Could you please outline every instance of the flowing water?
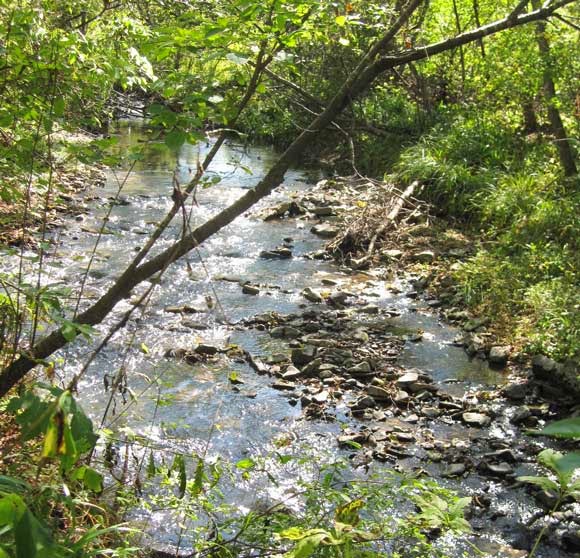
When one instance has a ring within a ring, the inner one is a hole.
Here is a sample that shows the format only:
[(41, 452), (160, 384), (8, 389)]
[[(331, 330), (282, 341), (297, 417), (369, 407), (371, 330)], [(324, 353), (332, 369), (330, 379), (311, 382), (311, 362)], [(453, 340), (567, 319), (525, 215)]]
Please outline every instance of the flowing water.
[[(170, 348), (191, 348), (198, 342), (221, 346), (234, 342), (255, 355), (267, 355), (280, 349), (280, 343), (261, 331), (236, 329), (226, 325), (265, 312), (295, 313), (305, 307), (300, 292), (305, 286), (320, 287), (322, 277), (337, 277), (348, 290), (359, 290), (374, 304), (397, 309), (401, 315), (393, 320), (393, 325), (424, 332), (422, 342), (408, 343), (398, 363), (429, 370), (438, 384), (456, 380), (448, 389), (459, 395), (477, 385), (502, 383), (502, 375), (489, 369), (483, 361), (469, 361), (463, 350), (450, 344), (458, 332), (440, 321), (420, 302), (390, 291), (384, 282), (372, 277), (354, 276), (330, 263), (308, 259), (304, 256), (321, 247), (322, 241), (309, 232), (311, 223), (293, 219), (263, 223), (255, 211), (286, 199), (308, 187), (317, 175), (302, 169), (291, 169), (280, 187), (252, 213), (239, 218), (192, 253), (188, 260), (177, 261), (163, 276), (148, 307), (134, 313), (129, 323), (97, 356), (79, 385), (80, 401), (95, 421), (100, 424), (111, 394), (103, 388), (123, 368), (135, 398), (124, 408), (119, 395), (104, 419), (103, 425), (146, 436), (150, 444), (166, 451), (220, 456), (234, 462), (249, 455), (267, 455), (281, 438), (321, 463), (339, 453), (335, 441), (340, 424), (302, 420), (300, 405), (293, 406), (271, 386), (270, 377), (257, 375), (248, 365), (224, 360), (221, 364), (192, 366), (163, 356)], [(127, 121), (117, 128), (120, 153), (141, 144), (145, 155), (129, 174), (123, 169), (108, 173), (108, 180), (83, 217), (72, 218), (50, 238), (54, 246), (46, 262), (44, 282), (64, 286), (77, 286), (87, 266), (103, 219), (122, 182), (121, 200), (114, 205), (88, 274), (81, 307), (98, 296), (141, 247), (162, 216), (172, 206), (173, 170), (185, 185), (212, 142), (183, 146), (177, 154), (158, 142), (141, 143), (149, 137), (146, 126), (137, 121)], [(277, 156), (270, 147), (246, 146), (230, 140), (212, 164), (210, 175), (222, 179), (216, 185), (198, 190), (193, 211), (193, 225), (201, 223), (239, 197), (262, 177)], [(175, 541), (178, 533), (164, 513), (136, 511), (156, 540), (170, 543)], [(59, 354), (65, 361), (58, 369), (64, 377), (76, 372), (90, 353), (93, 345), (79, 341)], [(261, 487), (250, 483), (242, 487), (229, 487), (229, 498), (243, 509), (254, 505)], [(279, 246), (285, 238), (294, 246), (291, 260), (261, 260), (259, 253)], [(277, 474), (282, 484), (268, 496), (276, 500), (291, 485), (295, 471), (281, 467)], [(238, 278), (262, 285), (260, 296), (243, 295), (240, 284), (226, 279)], [(121, 302), (98, 331), (103, 333), (131, 306), (129, 300)], [(198, 308), (202, 313), (181, 315), (165, 312), (165, 307), (185, 305)], [(164, 249), (181, 230), (178, 218), (158, 245)], [(234, 391), (227, 376), (234, 370), (245, 383)], [(525, 507), (516, 495), (505, 506)], [(213, 308), (209, 309), (206, 301), (211, 297)], [(146, 287), (140, 286), (134, 297)]]

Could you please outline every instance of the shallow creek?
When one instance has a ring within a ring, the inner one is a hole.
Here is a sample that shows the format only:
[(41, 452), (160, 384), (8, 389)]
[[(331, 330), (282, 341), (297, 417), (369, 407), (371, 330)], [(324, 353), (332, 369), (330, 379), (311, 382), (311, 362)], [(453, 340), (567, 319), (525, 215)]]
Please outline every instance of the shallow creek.
[[(460, 398), (474, 388), (502, 384), (506, 379), (481, 361), (470, 361), (463, 350), (450, 344), (458, 330), (441, 323), (422, 301), (405, 297), (406, 281), (398, 281), (402, 293), (394, 294), (386, 282), (370, 275), (352, 274), (332, 264), (304, 257), (322, 246), (323, 241), (309, 232), (313, 222), (293, 219), (265, 222), (253, 213), (241, 217), (190, 255), (189, 261), (178, 261), (164, 274), (145, 312), (136, 311), (128, 324), (95, 359), (78, 387), (82, 405), (99, 424), (111, 395), (103, 389), (103, 377), (111, 381), (121, 366), (126, 370), (129, 388), (138, 396), (124, 411), (120, 396), (103, 421), (105, 426), (129, 429), (148, 438), (152, 445), (166, 450), (220, 456), (234, 462), (249, 455), (267, 455), (281, 438), (291, 441), (291, 448), (312, 456), (313, 462), (325, 462), (346, 451), (337, 449), (336, 439), (342, 430), (339, 423), (303, 419), (300, 404), (290, 405), (287, 396), (271, 387), (272, 377), (256, 374), (248, 365), (231, 361), (210, 365), (193, 365), (163, 356), (169, 348), (190, 348), (199, 342), (222, 347), (232, 342), (258, 357), (285, 349), (266, 332), (227, 326), (264, 312), (294, 313), (311, 305), (300, 294), (304, 287), (320, 288), (322, 278), (334, 278), (342, 288), (356, 293), (379, 307), (396, 309), (401, 316), (392, 318), (392, 325), (408, 331), (423, 330), (421, 342), (407, 342), (397, 364), (429, 371), (437, 385)], [(96, 242), (98, 230), (121, 181), (126, 181), (95, 252), (81, 306), (100, 295), (143, 243), (158, 221), (171, 206), (172, 176), (177, 164), (179, 180), (184, 185), (211, 144), (184, 145), (177, 155), (158, 143), (144, 144), (145, 156), (128, 175), (124, 170), (109, 172), (106, 185), (87, 206), (87, 213), (71, 218), (50, 237), (53, 244), (45, 269), (44, 282), (66, 286), (78, 285)], [(211, 175), (221, 177), (221, 182), (197, 192), (193, 215), (194, 225), (202, 222), (244, 193), (264, 174), (277, 155), (271, 148), (226, 143), (211, 167)], [(461, 481), (461, 492), (470, 494), (485, 488), (503, 520), (487, 526), (482, 537), (493, 556), (521, 556), (501, 548), (514, 540), (505, 539), (506, 525), (530, 517), (536, 509), (523, 489), (507, 490), (503, 483), (473, 474)], [(271, 462), (272, 472), (280, 481), (280, 486), (264, 497), (259, 481), (227, 489), (229, 498), (242, 509), (254, 507), (258, 498), (284, 499), (284, 490), (291, 486), (297, 470)], [(163, 512), (134, 512), (157, 543), (170, 544), (177, 540), (178, 530)], [(291, 169), (283, 184), (260, 208), (278, 203), (307, 188), (315, 178), (310, 171)], [(468, 443), (481, 432), (459, 424), (431, 426), (439, 438)], [(86, 342), (78, 342), (62, 352), (65, 376), (78, 369), (92, 349)], [(142, 142), (147, 132), (138, 121), (122, 122), (118, 131), (121, 151)], [(259, 258), (260, 252), (281, 245), (284, 239), (292, 239), (293, 258), (282, 260)], [(245, 295), (235, 277), (262, 285), (259, 296)], [(125, 300), (98, 330), (104, 333), (131, 304)], [(165, 247), (181, 230), (178, 218), (158, 247)], [(167, 306), (191, 306), (202, 312), (189, 314), (167, 313)], [(234, 390), (227, 377), (234, 370), (244, 383)], [(439, 477), (446, 463), (423, 467)], [(355, 423), (340, 407), (336, 410), (341, 421)], [(485, 435), (501, 438), (506, 432), (491, 429)], [(148, 382), (146, 377), (160, 379), (159, 390)], [(451, 541), (457, 556), (467, 549)], [(445, 485), (458, 488), (459, 482), (444, 478)], [(379, 471), (388, 464), (373, 463), (370, 470)], [(408, 467), (418, 465), (409, 459)], [(134, 350), (125, 351), (131, 342)]]

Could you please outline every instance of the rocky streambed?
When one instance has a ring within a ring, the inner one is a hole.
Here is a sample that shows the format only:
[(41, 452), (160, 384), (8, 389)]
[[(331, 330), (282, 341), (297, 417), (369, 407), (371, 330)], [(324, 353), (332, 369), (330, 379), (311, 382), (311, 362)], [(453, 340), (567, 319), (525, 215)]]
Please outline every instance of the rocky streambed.
[[(468, 315), (456, 315), (457, 328), (439, 315), (443, 302), (429, 291), (430, 273), (424, 266), (398, 275), (395, 263), (409, 258), (422, 266), (436, 257), (430, 247), (419, 247), (410, 255), (391, 247), (381, 252), (379, 260), (350, 261), (343, 267), (329, 261), (326, 245), (347, 227), (345, 217), (374, 206), (377, 193), (358, 180), (334, 188), (327, 182), (312, 190), (307, 171), (291, 170), (284, 186), (252, 216), (244, 216), (208, 242), (187, 261), (177, 262), (159, 281), (155, 296), (97, 356), (79, 385), (81, 401), (96, 421), (116, 430), (137, 432), (160, 451), (195, 453), (235, 460), (251, 454), (266, 454), (279, 446), (281, 436), (289, 451), (305, 451), (314, 463), (340, 455), (350, 458), (356, 475), (393, 468), (429, 475), (473, 498), (469, 511), (477, 545), (494, 556), (525, 556), (545, 523), (551, 524), (538, 556), (573, 556), (580, 548), (578, 504), (566, 503), (556, 515), (547, 513), (554, 503), (554, 495), (518, 483), (517, 476), (537, 473), (536, 456), (547, 441), (525, 435), (525, 431), (573, 411), (574, 402), (549, 398), (547, 379), (556, 364), (538, 358), (529, 377), (513, 366), (513, 354)], [(127, 178), (120, 198), (118, 175), (112, 174), (96, 201), (50, 238), (54, 247), (42, 277), (47, 284), (75, 285), (85, 272), (89, 278), (80, 306), (101, 293), (171, 204), (173, 172), (177, 164), (178, 178), (185, 182), (205, 146), (185, 146), (176, 154), (153, 142), (145, 158)], [(264, 173), (275, 154), (267, 148), (252, 148), (230, 143), (211, 170), (222, 182), (198, 194), (193, 219), (200, 222), (238, 197)], [(178, 536), (165, 515), (143, 511), (139, 517), (156, 542), (173, 544)], [(64, 350), (59, 375), (71, 375), (85, 359), (90, 346), (79, 343)], [(254, 507), (262, 487), (228, 487), (227, 498), (244, 508)], [(131, 121), (119, 130), (122, 149), (142, 140), (147, 130)], [(100, 336), (131, 306), (127, 299), (103, 325)], [(457, 259), (469, 249), (459, 239), (447, 255)], [(406, 225), (425, 226), (411, 208)], [(280, 469), (281, 483), (291, 487), (293, 477)], [(96, 234), (112, 203), (104, 236)], [(11, 259), (2, 259), (3, 268), (10, 271)], [(171, 232), (179, 234), (179, 222)]]

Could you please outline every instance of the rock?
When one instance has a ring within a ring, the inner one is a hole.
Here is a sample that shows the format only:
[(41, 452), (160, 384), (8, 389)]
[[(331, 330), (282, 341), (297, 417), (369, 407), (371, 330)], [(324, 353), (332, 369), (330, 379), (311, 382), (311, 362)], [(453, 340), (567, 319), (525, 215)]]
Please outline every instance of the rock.
[(549, 381), (553, 379), (554, 374), (557, 370), (558, 365), (555, 361), (543, 355), (535, 355), (532, 360), (532, 371), (536, 379), (545, 381)]
[(338, 228), (332, 225), (327, 223), (319, 224), (311, 228), (311, 232), (323, 238), (334, 238), (339, 232)]
[(391, 399), (391, 394), (385, 389), (379, 386), (369, 385), (366, 389), (366, 393), (372, 397), (378, 400), (387, 400)]
[(347, 300), (351, 295), (348, 293), (340, 291), (336, 291), (330, 295), (328, 299), (330, 303), (336, 306), (342, 306), (346, 304)]
[(268, 251), (264, 251), (260, 252), (260, 258), (265, 259), (288, 259), (292, 257), (292, 252), (289, 248), (285, 247), (281, 247)]
[(410, 398), (409, 393), (403, 390), (398, 390), (393, 399), (394, 403), (397, 404), (405, 404), (409, 402)]
[(507, 363), (511, 350), (509, 346), (493, 346), (490, 350), (488, 358), (491, 364), (499, 366), (503, 366)]
[(373, 408), (376, 404), (375, 400), (371, 396), (366, 395), (351, 404), (351, 410), (363, 410), (369, 408)]
[(355, 445), (364, 443), (367, 439), (367, 435), (362, 432), (347, 434), (339, 436), (337, 440), (339, 445), (343, 447), (352, 447)]
[(298, 377), (302, 374), (302, 372), (294, 366), (290, 365), (286, 368), (286, 371), (282, 374), (282, 378), (285, 380), (292, 380)]
[(510, 384), (502, 388), (500, 392), (502, 396), (508, 399), (515, 401), (520, 401), (525, 399), (527, 392), (527, 384), (518, 383), (520, 384)]
[(370, 366), (369, 362), (365, 361), (363, 361), (348, 369), (348, 372), (353, 375), (368, 374), (372, 372), (371, 366)]
[(292, 350), (291, 355), (291, 359), (293, 364), (297, 366), (302, 366), (309, 363), (315, 358), (317, 351), (316, 347), (310, 345), (306, 345), (301, 348), (296, 348)]
[(188, 305), (184, 305), (180, 306), (169, 306), (164, 308), (164, 311), (168, 313), (183, 313), (187, 314), (192, 313), (200, 313), (204, 311), (193, 307)]
[(322, 360), (318, 358), (313, 360), (306, 365), (302, 368), (302, 373), (307, 376), (311, 376), (316, 375), (322, 362)]
[(482, 471), (486, 471), (491, 474), (495, 476), (500, 476), (500, 477), (513, 475), (514, 471), (510, 464), (505, 462), (501, 462), (496, 464), (492, 463), (482, 462), (481, 467)]
[(218, 348), (212, 345), (204, 344), (200, 344), (195, 347), (194, 352), (201, 355), (205, 355), (212, 356), (218, 353)]
[(329, 216), (333, 215), (334, 211), (332, 207), (328, 206), (322, 206), (320, 207), (315, 207), (310, 210), (314, 215), (322, 217), (323, 216)]
[(358, 312), (361, 313), (366, 314), (370, 314), (374, 315), (379, 313), (379, 307), (375, 305), (369, 305), (371, 304), (364, 306), (357, 309)]
[(288, 357), (286, 354), (282, 353), (276, 353), (267, 357), (267, 363), (271, 365), (284, 363), (288, 361)]
[(572, 552), (580, 552), (580, 529), (576, 528), (570, 528), (564, 532), (561, 536), (562, 543), (564, 548)]
[(403, 255), (403, 251), (394, 249), (388, 249), (390, 250), (386, 250), (382, 251), (382, 256), (383, 256), (388, 259), (392, 260), (396, 260), (400, 259)]
[(300, 337), (301, 333), (298, 329), (292, 327), (286, 326), (274, 327), (270, 332), (270, 335), (275, 338), (283, 338), (294, 339)]
[(524, 405), (517, 408), (514, 412), (510, 420), (511, 423), (517, 425), (522, 423), (532, 416), (531, 411), (529, 407)]
[(191, 320), (184, 320), (182, 323), (183, 326), (192, 329), (201, 331), (209, 329), (210, 326), (206, 323), (199, 322)]
[(309, 301), (315, 303), (319, 303), (323, 302), (323, 300), (322, 296), (314, 291), (309, 287), (307, 287), (301, 293), (304, 298)]
[(442, 475), (443, 477), (450, 478), (462, 476), (466, 471), (466, 467), (464, 463), (453, 463), (446, 468)]
[(470, 426), (483, 427), (489, 425), (491, 421), (490, 417), (484, 414), (475, 412), (464, 412), (462, 416), (463, 421)]
[(411, 384), (417, 383), (419, 379), (419, 375), (417, 372), (413, 372), (409, 371), (402, 376), (397, 379), (396, 383), (400, 386), (407, 386)]
[(411, 255), (411, 260), (415, 262), (422, 263), (432, 263), (435, 259), (435, 255), (433, 251), (425, 250), (426, 251), (419, 252)]
[(242, 287), (242, 293), (244, 294), (253, 295), (257, 295), (260, 293), (260, 289), (258, 287), (248, 284), (244, 284)]
[(324, 403), (328, 400), (329, 396), (329, 391), (325, 390), (314, 395), (312, 398), (313, 401), (319, 404), (323, 404)]
[(472, 332), (488, 324), (490, 320), (486, 317), (482, 318), (478, 318), (469, 320), (464, 324), (463, 329), (468, 332)]
[(295, 383), (283, 380), (280, 380), (273, 383), (271, 387), (278, 390), (288, 390), (290, 391), (295, 389), (296, 388), (296, 384)]

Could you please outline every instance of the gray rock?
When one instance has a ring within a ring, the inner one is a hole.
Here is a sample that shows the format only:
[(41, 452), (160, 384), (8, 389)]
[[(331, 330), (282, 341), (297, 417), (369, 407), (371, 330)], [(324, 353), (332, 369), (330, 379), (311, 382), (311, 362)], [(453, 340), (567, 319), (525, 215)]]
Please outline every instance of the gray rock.
[(493, 475), (498, 476), (506, 476), (513, 475), (514, 471), (511, 465), (505, 462), (501, 462), (496, 464), (492, 463), (483, 462), (483, 469)]
[(323, 238), (334, 238), (339, 232), (338, 228), (328, 223), (318, 224), (311, 228), (311, 232)]
[(369, 385), (366, 389), (366, 393), (372, 397), (378, 400), (387, 400), (391, 399), (391, 394), (385, 389), (379, 386)]
[(334, 211), (332, 207), (328, 206), (322, 206), (318, 207), (315, 207), (310, 210), (314, 215), (319, 216), (329, 216), (333, 215)]
[(490, 321), (489, 318), (475, 318), (477, 319), (469, 320), (464, 324), (463, 329), (468, 332), (472, 332), (483, 326), (487, 325)]
[(313, 401), (319, 404), (322, 404), (326, 402), (329, 398), (329, 391), (325, 390), (322, 391), (314, 395), (312, 398)]
[(491, 420), (490, 417), (484, 414), (475, 412), (464, 412), (462, 416), (463, 421), (470, 426), (480, 427), (484, 427), (490, 424)]
[(503, 366), (507, 363), (511, 350), (509, 346), (494, 346), (490, 348), (489, 357), (489, 362), (494, 365)]
[(396, 260), (400, 259), (403, 255), (403, 253), (401, 250), (393, 249), (388, 249), (390, 250), (386, 250), (382, 251), (382, 256), (386, 257), (388, 259), (392, 259)]
[(366, 374), (368, 374), (372, 372), (371, 366), (370, 366), (369, 362), (365, 361), (363, 361), (348, 369), (348, 372), (353, 375)]
[(296, 388), (296, 384), (295, 383), (284, 380), (279, 380), (272, 384), (272, 388), (279, 390), (288, 390), (290, 391), (295, 389)]
[(292, 380), (302, 375), (302, 372), (294, 366), (290, 365), (286, 368), (286, 371), (282, 374), (282, 378), (285, 380)]
[(301, 333), (298, 329), (288, 326), (281, 326), (273, 328), (270, 332), (270, 335), (275, 338), (283, 338), (294, 339), (300, 337)]
[(371, 304), (364, 306), (357, 309), (359, 313), (368, 314), (372, 314), (374, 315), (379, 313), (379, 307), (375, 305), (369, 305)]
[(517, 425), (522, 423), (532, 416), (531, 411), (529, 407), (524, 405), (525, 406), (518, 407), (514, 412), (510, 420), (511, 423)]
[(206, 355), (211, 356), (217, 354), (218, 350), (218, 348), (212, 345), (205, 344), (201, 344), (197, 345), (194, 350), (197, 354)]
[(462, 476), (466, 471), (466, 467), (464, 463), (453, 463), (448, 466), (443, 473), (443, 477), (450, 478)]
[(419, 380), (419, 374), (416, 372), (411, 372), (409, 371), (402, 376), (397, 379), (396, 383), (400, 386), (407, 386), (411, 384), (417, 383)]
[(319, 369), (319, 367), (322, 363), (321, 359), (318, 358), (313, 360), (306, 365), (302, 368), (302, 373), (305, 375), (309, 376), (316, 375)]
[(309, 363), (315, 358), (317, 351), (316, 347), (310, 345), (306, 345), (301, 348), (296, 348), (292, 350), (291, 355), (291, 359), (293, 364), (297, 366), (302, 366)]
[(397, 404), (405, 404), (409, 402), (410, 398), (409, 393), (403, 390), (398, 390), (393, 399), (396, 405)]
[(280, 247), (275, 249), (267, 251), (260, 252), (260, 258), (265, 259), (290, 259), (292, 256), (292, 252), (289, 248), (285, 247)]
[(260, 293), (260, 289), (258, 287), (248, 284), (244, 284), (242, 287), (242, 293), (250, 295), (257, 295)]
[(527, 384), (518, 383), (520, 384), (510, 384), (501, 389), (501, 395), (511, 400), (516, 401), (520, 401), (525, 399), (527, 392)]
[(435, 255), (433, 251), (425, 250), (426, 251), (419, 252), (412, 255), (411, 256), (411, 260), (416, 262), (423, 263), (430, 263), (434, 261), (435, 259)]
[(286, 354), (282, 353), (277, 353), (272, 355), (268, 356), (267, 361), (269, 365), (284, 363), (288, 361), (288, 357)]
[(549, 381), (553, 379), (554, 374), (557, 370), (558, 365), (555, 361), (543, 355), (535, 355), (532, 360), (532, 371), (535, 378), (540, 380)]
[(322, 296), (314, 291), (309, 287), (307, 287), (301, 293), (304, 298), (309, 301), (314, 303), (318, 303), (323, 302), (323, 300)]
[(374, 407), (376, 404), (375, 400), (371, 397), (367, 395), (368, 396), (364, 396), (356, 401), (351, 405), (351, 409), (356, 410), (362, 410)]

